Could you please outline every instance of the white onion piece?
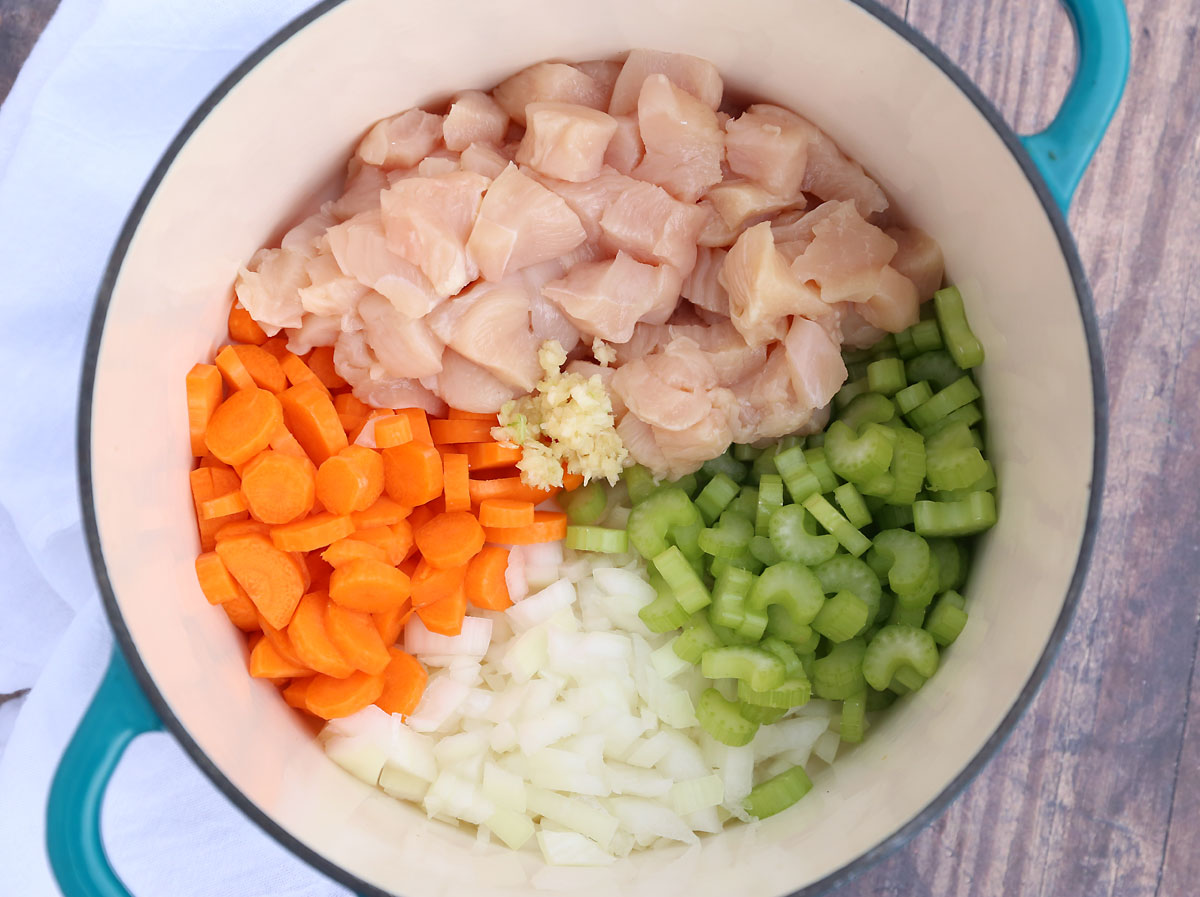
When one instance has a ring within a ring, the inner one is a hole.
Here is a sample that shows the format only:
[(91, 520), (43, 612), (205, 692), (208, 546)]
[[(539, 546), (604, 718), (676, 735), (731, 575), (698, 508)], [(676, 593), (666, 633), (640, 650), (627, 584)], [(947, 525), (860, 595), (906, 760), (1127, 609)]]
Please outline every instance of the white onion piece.
[(482, 657), (487, 651), (491, 640), (493, 624), (490, 619), (472, 616), (464, 617), (461, 633), (455, 636), (447, 636), (429, 631), (419, 617), (414, 615), (404, 627), (405, 651), (418, 657), (425, 655), (444, 656), (463, 656)]
[(555, 612), (571, 606), (576, 600), (575, 586), (568, 580), (560, 578), (537, 593), (510, 607), (506, 612), (510, 622), (517, 631), (527, 630), (549, 619)]
[(581, 834), (574, 832), (555, 832), (543, 830), (537, 832), (537, 841), (547, 864), (562, 866), (593, 866), (608, 865), (615, 861), (615, 857)]
[(513, 603), (523, 601), (529, 592), (528, 583), (525, 572), (525, 553), (514, 549), (510, 549), (505, 571), (505, 580), (510, 599)]
[(415, 712), (408, 718), (408, 724), (418, 732), (433, 732), (445, 726), (456, 713), (468, 694), (469, 688), (463, 684), (447, 677), (440, 677), (430, 681)]

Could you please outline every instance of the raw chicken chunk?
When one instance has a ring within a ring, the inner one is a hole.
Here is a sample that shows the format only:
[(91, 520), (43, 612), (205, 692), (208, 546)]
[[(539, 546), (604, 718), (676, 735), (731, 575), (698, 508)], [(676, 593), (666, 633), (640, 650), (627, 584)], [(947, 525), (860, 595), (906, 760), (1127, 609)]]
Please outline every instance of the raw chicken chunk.
[(711, 390), (717, 387), (717, 376), (714, 368), (693, 340), (679, 338), (651, 354), (622, 365), (613, 376), (612, 388), (620, 397), (631, 413), (654, 428), (668, 430), (685, 430), (704, 420), (712, 409)]
[(465, 411), (481, 413), (497, 413), (504, 403), (528, 391), (505, 384), (486, 369), (470, 361), (451, 349), (446, 349), (442, 359), (443, 367), (441, 372), (434, 377), (422, 379), (421, 385), (432, 391), (451, 407)]
[(387, 170), (412, 167), (436, 148), (442, 139), (442, 116), (426, 112), (420, 109), (410, 109), (398, 115), (376, 123), (358, 145), (356, 154), (363, 162)]
[(865, 301), (878, 291), (882, 270), (896, 253), (897, 243), (880, 229), (864, 220), (853, 202), (829, 202), (814, 210), (814, 215), (830, 206), (836, 207), (812, 226), (812, 240), (791, 263), (791, 269), (801, 281), (818, 284), (822, 300), (828, 303)]
[(624, 250), (642, 261), (672, 265), (685, 277), (694, 267), (696, 256), (696, 240), (707, 219), (705, 212), (697, 206), (680, 202), (655, 185), (639, 182), (622, 191), (605, 210), (600, 219), (600, 226), (606, 242), (615, 250)]
[(840, 345), (832, 339), (828, 331), (820, 324), (797, 315), (793, 320), (784, 341), (784, 345), (792, 382), (798, 402), (808, 409), (825, 407), (845, 381), (847, 373), (841, 354)]
[(354, 278), (346, 275), (330, 252), (327, 243), (321, 252), (306, 261), (305, 270), (310, 283), (298, 291), (304, 311), (310, 315), (328, 316), (337, 321), (355, 315), (358, 302), (369, 292), (369, 288)]
[(944, 262), (940, 245), (930, 236), (918, 228), (894, 228), (886, 228), (886, 234), (897, 242), (897, 251), (890, 264), (893, 268), (913, 282), (920, 302), (928, 301), (941, 286), (944, 273)]
[(642, 160), (645, 154), (645, 149), (641, 136), (637, 119), (632, 116), (616, 116), (617, 129), (609, 143), (604, 159), (605, 165), (628, 176)]
[(861, 165), (844, 156), (831, 138), (817, 130), (817, 139), (810, 145), (802, 188), (824, 200), (853, 200), (863, 218), (885, 211), (890, 204), (879, 185), (865, 173)]
[(771, 193), (786, 198), (799, 195), (807, 166), (809, 147), (819, 133), (815, 126), (792, 112), (770, 104), (757, 104), (726, 124), (726, 149), (728, 164), (732, 171), (754, 181)]
[(360, 331), (346, 331), (339, 336), (334, 346), (334, 363), (336, 372), (351, 385), (356, 398), (374, 407), (389, 408), (420, 407), (435, 415), (444, 415), (448, 408), (441, 399), (413, 380), (387, 377), (367, 342), (365, 334)]
[(598, 241), (602, 234), (600, 220), (610, 205), (629, 187), (637, 185), (637, 181), (606, 166), (597, 177), (582, 183), (577, 183), (539, 176), (538, 181), (563, 198), (572, 211), (577, 215), (589, 241)]
[(387, 173), (381, 168), (363, 163), (356, 158), (351, 161), (342, 196), (328, 205), (330, 213), (339, 220), (346, 220), (362, 212), (380, 209), (380, 192), (389, 186)]
[(733, 432), (726, 409), (732, 400), (732, 395), (727, 389), (713, 390), (712, 397), (713, 405), (700, 421), (690, 427), (676, 431), (653, 428), (656, 442), (667, 463), (666, 476), (674, 479), (696, 471), (704, 462), (720, 455), (727, 449), (733, 440)]
[(415, 171), (416, 176), (423, 177), (433, 177), (450, 174), (461, 169), (459, 154), (448, 150), (438, 150), (419, 162)]
[(298, 291), (310, 283), (306, 269), (306, 256), (294, 251), (285, 249), (260, 249), (251, 259), (247, 266), (239, 269), (234, 289), (238, 300), (270, 337), (284, 327), (300, 327), (303, 307)]
[[(305, 355), (315, 347), (333, 345), (343, 332), (343, 322), (340, 318), (309, 314), (304, 314), (300, 328), (287, 328), (288, 341), (287, 346), (289, 352), (298, 355)], [(357, 328), (361, 328), (361, 322), (356, 320)]]
[(573, 64), (572, 66), (593, 79), (597, 86), (602, 103), (598, 108), (607, 109), (617, 79), (622, 68), (622, 63), (614, 60), (591, 60)]
[(715, 115), (709, 107), (672, 83), (664, 74), (654, 74), (645, 79), (638, 100), (638, 124), (645, 151), (644, 158), (632, 173), (634, 177), (657, 184), (683, 202), (695, 202), (710, 187), (722, 179), (721, 161), (724, 155), (723, 136)]
[(578, 104), (601, 110), (606, 106), (607, 89), (588, 75), (574, 67), (560, 63), (543, 62), (530, 66), (501, 83), (493, 92), (494, 99), (516, 123), (522, 126), (526, 125), (526, 107), (531, 103), (557, 102)]
[(359, 302), (358, 311), (364, 325), (364, 333), (376, 357), (390, 379), (415, 379), (435, 374), (441, 370), (441, 358), (445, 343), (433, 333), (426, 320), (410, 318), (397, 311), (390, 301), (379, 293), (370, 293)]
[(658, 266), (640, 263), (624, 252), (618, 252), (616, 259), (578, 264), (571, 269), (564, 278), (549, 283), (543, 289), (543, 295), (557, 304), (571, 321), (583, 332), (611, 342), (625, 342), (629, 339), (637, 322), (647, 316), (664, 313), (663, 320), (673, 311), (679, 296), (681, 278), (677, 270), (667, 265)]
[(735, 442), (752, 442), (762, 439), (775, 438), (799, 431), (813, 419), (813, 410), (798, 401), (794, 388), (786, 351), (782, 343), (775, 343), (769, 351), (765, 365), (756, 372), (731, 387), (733, 401), (726, 409)]
[(862, 349), (869, 348), (886, 335), (885, 331), (869, 323), (863, 318), (861, 313), (866, 304), (842, 303), (836, 307), (844, 346), (856, 349)]
[(468, 360), (486, 369), (507, 385), (525, 392), (531, 391), (542, 374), (537, 355), (541, 342), (532, 331), (529, 295), (521, 285), (481, 282), (441, 306), (425, 319), (435, 334), (456, 352)]
[(497, 150), (485, 144), (473, 143), (461, 152), (460, 165), (463, 170), (477, 173), (494, 180), (508, 165), (511, 160), (500, 154)]
[(539, 344), (549, 340), (555, 340), (561, 345), (564, 351), (569, 352), (579, 344), (581, 337), (580, 332), (556, 304), (542, 296), (540, 287), (529, 291), (530, 305), (530, 319), (532, 331)]
[(319, 211), (307, 217), (292, 227), (281, 239), (280, 248), (309, 257), (316, 254), (323, 241), (327, 229), (338, 223), (338, 218), (332, 214), (330, 203), (321, 207)]
[(775, 194), (751, 180), (745, 179), (730, 179), (714, 185), (704, 196), (729, 229), (740, 229), (744, 226), (759, 223), (766, 218), (786, 209), (803, 208), (806, 202), (802, 194), (786, 197)]
[(530, 103), (526, 108), (527, 128), (515, 158), (516, 163), (527, 165), (547, 176), (571, 182), (583, 182), (599, 176), (609, 142), (617, 130), (617, 122), (605, 113), (576, 103)]
[(645, 49), (633, 49), (628, 55), (613, 88), (608, 110), (611, 115), (623, 115), (635, 111), (644, 81), (652, 74), (665, 74), (676, 86), (692, 95), (714, 111), (720, 106), (723, 93), (723, 82), (716, 67), (709, 61), (689, 55)]
[(877, 291), (869, 300), (859, 305), (860, 314), (868, 323), (885, 331), (896, 333), (916, 323), (919, 319), (919, 296), (914, 283), (890, 265), (882, 270)]
[(700, 308), (726, 317), (730, 315), (729, 296), (720, 282), (719, 276), (726, 254), (725, 249), (700, 247), (697, 252), (697, 260), (695, 266), (683, 283), (681, 289), (681, 295)]
[[(632, 413), (624, 413), (617, 423), (616, 430), (633, 461), (646, 467), (657, 476), (665, 476), (669, 468), (668, 460), (664, 452), (659, 448), (652, 428)], [(606, 383), (612, 398), (615, 414), (617, 404), (620, 400), (619, 394)]]
[(387, 297), (398, 311), (411, 318), (419, 318), (433, 309), (441, 299), (429, 281), (418, 267), (389, 249), (380, 211), (367, 211), (327, 230), (328, 242), (332, 255), (341, 271), (361, 284)]
[(442, 124), (444, 142), (447, 149), (458, 152), (464, 151), (473, 143), (499, 145), (504, 139), (509, 125), (509, 116), (491, 96), (480, 91), (470, 90), (457, 95), (452, 103)]

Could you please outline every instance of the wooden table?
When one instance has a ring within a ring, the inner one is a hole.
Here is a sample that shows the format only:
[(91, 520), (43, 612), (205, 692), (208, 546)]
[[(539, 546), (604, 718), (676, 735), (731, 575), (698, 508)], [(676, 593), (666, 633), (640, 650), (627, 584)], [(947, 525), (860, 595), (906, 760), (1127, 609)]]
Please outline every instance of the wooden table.
[[(1003, 750), (945, 814), (904, 848), (835, 892), (838, 897), (999, 897), (1189, 897), (1200, 893), (1200, 710), (1191, 718), (1191, 700), (1200, 701), (1200, 680), (1195, 677), (1200, 620), (1200, 533), (1196, 480), (1200, 477), (1200, 314), (1190, 289), (1200, 289), (1200, 50), (1200, 0), (1129, 0), (1133, 39), (1132, 74), (1123, 104), (1075, 199), (1070, 218), (1093, 289), (1104, 340), (1112, 415), (1109, 471), (1102, 526), (1083, 600), (1050, 678)], [(1050, 120), (1070, 80), (1074, 49), (1068, 21), (1052, 0), (883, 0), (946, 51), (984, 90), (1018, 131), (1029, 132)], [(0, 96), (5, 91), (58, 0), (0, 0)]]

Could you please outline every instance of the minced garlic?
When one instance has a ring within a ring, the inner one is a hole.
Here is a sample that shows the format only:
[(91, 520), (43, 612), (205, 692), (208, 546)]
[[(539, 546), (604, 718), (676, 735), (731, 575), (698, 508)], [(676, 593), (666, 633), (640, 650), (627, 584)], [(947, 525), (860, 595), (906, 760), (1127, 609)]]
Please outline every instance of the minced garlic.
[(605, 342), (599, 337), (594, 337), (591, 348), (593, 355), (597, 363), (602, 367), (609, 367), (616, 360), (617, 356), (616, 350), (610, 345)]
[(538, 356), (544, 375), (532, 394), (504, 403), (499, 414), (500, 425), (491, 434), (499, 441), (523, 447), (523, 459), (517, 464), (525, 484), (539, 488), (560, 487), (562, 482), (564, 460), (569, 472), (582, 475), (586, 481), (602, 477), (614, 484), (622, 471), (628, 452), (616, 431), (611, 401), (599, 375), (586, 378), (579, 374), (561, 372), (567, 356), (559, 342), (551, 340), (542, 345)]

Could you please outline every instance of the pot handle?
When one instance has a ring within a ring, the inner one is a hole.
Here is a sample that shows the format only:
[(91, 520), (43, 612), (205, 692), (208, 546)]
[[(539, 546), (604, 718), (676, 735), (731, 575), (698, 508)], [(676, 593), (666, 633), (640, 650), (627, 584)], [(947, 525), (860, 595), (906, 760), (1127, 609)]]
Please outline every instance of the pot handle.
[(161, 729), (162, 725), (118, 649), (114, 648), (110, 663), (99, 687), (60, 761), (50, 789), (46, 821), (46, 843), (51, 867), (65, 897), (132, 897), (110, 866), (101, 838), (100, 815), (104, 792), (123, 752), (132, 740), (141, 734)]
[(1055, 118), (1043, 132), (1020, 138), (1041, 173), (1057, 203), (1066, 210), (1084, 172), (1103, 136), (1121, 98), (1128, 76), (1130, 61), (1130, 33), (1124, 0), (1061, 0), (1072, 22), (1077, 42), (1077, 64), (1071, 85)]

